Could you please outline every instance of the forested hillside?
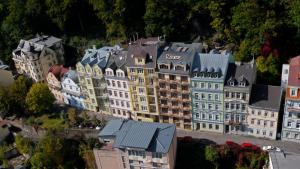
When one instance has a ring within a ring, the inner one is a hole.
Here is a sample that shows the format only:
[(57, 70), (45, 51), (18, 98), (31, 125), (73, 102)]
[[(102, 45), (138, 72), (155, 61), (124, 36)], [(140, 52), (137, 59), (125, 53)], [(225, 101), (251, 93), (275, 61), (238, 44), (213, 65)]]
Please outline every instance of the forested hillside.
[[(281, 63), (286, 62), (289, 58), (300, 54), (300, 0), (214, 0), (210, 1), (204, 0), (0, 0), (0, 58), (11, 65), (11, 52), (16, 46), (21, 38), (29, 38), (38, 33), (49, 34), (63, 38), (66, 45), (67, 51), (73, 51), (71, 55), (80, 56), (85, 48), (94, 44), (113, 43), (129, 40), (133, 35), (144, 36), (166, 36), (167, 41), (205, 41), (208, 45), (217, 42), (221, 45), (225, 44), (232, 49), (237, 60), (247, 61), (258, 57), (258, 75), (269, 76), (273, 79), (279, 76)], [(73, 58), (72, 64), (77, 61)]]

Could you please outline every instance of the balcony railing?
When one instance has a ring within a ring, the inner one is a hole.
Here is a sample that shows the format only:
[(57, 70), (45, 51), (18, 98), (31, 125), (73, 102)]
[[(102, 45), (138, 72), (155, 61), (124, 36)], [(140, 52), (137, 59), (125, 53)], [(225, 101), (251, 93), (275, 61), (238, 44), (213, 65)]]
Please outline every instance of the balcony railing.
[(291, 108), (287, 108), (287, 109), (289, 112), (300, 113), (300, 109), (293, 107), (289, 107)]

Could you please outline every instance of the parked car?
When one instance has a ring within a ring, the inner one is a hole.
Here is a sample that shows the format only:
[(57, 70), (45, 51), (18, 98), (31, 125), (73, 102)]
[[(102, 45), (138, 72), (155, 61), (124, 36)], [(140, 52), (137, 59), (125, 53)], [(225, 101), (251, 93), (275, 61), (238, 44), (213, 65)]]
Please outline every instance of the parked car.
[(261, 148), (265, 151), (274, 150), (276, 148), (272, 146), (264, 146)]

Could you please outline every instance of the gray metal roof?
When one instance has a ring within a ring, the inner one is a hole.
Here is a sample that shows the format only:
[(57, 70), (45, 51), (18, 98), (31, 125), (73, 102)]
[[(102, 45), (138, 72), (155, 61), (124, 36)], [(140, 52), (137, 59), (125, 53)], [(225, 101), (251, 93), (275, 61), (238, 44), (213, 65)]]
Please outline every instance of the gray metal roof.
[[(160, 53), (160, 49), (164, 43), (163, 41), (158, 41), (160, 40), (154, 41), (152, 40), (154, 39), (148, 38), (149, 39), (138, 40), (137, 43), (130, 44), (128, 48), (127, 59), (126, 67), (138, 67), (151, 68), (155, 68), (156, 66), (157, 58)], [(135, 58), (138, 58), (136, 57), (146, 59), (146, 64), (144, 65), (139, 65), (135, 64)]]
[(45, 35), (38, 35), (34, 38), (29, 40), (29, 41), (37, 44), (46, 46), (47, 47), (51, 47), (58, 42), (62, 41), (62, 40), (53, 36)]
[(233, 57), (230, 53), (228, 54), (214, 54), (208, 53), (210, 54), (202, 53), (198, 53), (195, 57), (194, 62), (192, 68), (192, 72), (194, 73), (207, 72), (205, 73), (219, 72), (220, 70), (221, 76), (219, 77), (214, 78), (212, 77), (192, 77), (195, 78), (204, 79), (208, 80), (215, 79), (225, 79), (229, 62), (233, 62)]
[(68, 78), (72, 79), (75, 83), (78, 83), (79, 82), (78, 78), (77, 71), (73, 70), (69, 70), (69, 71), (65, 73), (63, 79)]
[(116, 45), (112, 47), (110, 47), (106, 46), (99, 49), (87, 49), (85, 52), (85, 54), (81, 61), (82, 64), (84, 65), (89, 64), (91, 67), (95, 65), (96, 63), (100, 68), (104, 69), (106, 67), (108, 60), (112, 53), (123, 50), (120, 46)]
[[(171, 73), (188, 74), (191, 72), (191, 68), (194, 58), (197, 52), (201, 52), (202, 48), (202, 44), (200, 43), (187, 43), (173, 42), (164, 47), (162, 54), (158, 56), (157, 64), (164, 64), (183, 65), (188, 65), (190, 68), (188, 71), (177, 70), (173, 69), (159, 69), (160, 72), (167, 73)], [(172, 57), (176, 57), (177, 58), (172, 58)]]
[[(244, 87), (250, 87), (253, 83), (255, 79), (256, 70), (255, 69), (255, 61), (248, 63), (230, 63), (228, 67), (227, 76), (225, 84), (225, 87), (231, 87), (228, 82), (234, 80), (232, 81), (239, 82), (243, 80), (243, 79), (246, 80), (246, 86)], [(239, 87), (237, 86), (239, 85), (235, 86), (233, 87)]]
[(111, 55), (109, 59), (107, 64), (107, 68), (111, 68), (111, 69), (115, 70), (119, 68), (126, 72), (127, 71), (125, 65), (127, 61), (127, 51), (117, 51)]
[(260, 85), (254, 84), (252, 87), (250, 102), (249, 106), (258, 108), (267, 109), (275, 111), (279, 111), (280, 107), (281, 97), (282, 92), (280, 86), (262, 85)]
[(104, 128), (99, 134), (99, 137), (111, 136), (115, 136), (114, 147), (123, 149), (126, 148), (134, 148), (145, 149), (146, 151), (155, 152), (167, 153), (168, 152), (174, 136), (176, 129), (175, 125), (171, 124), (154, 123), (142, 122), (130, 120), (110, 120)]
[(290, 153), (278, 152), (274, 151), (270, 151), (269, 154), (273, 168), (274, 169), (298, 169), (299, 167), (300, 155), (298, 154)]

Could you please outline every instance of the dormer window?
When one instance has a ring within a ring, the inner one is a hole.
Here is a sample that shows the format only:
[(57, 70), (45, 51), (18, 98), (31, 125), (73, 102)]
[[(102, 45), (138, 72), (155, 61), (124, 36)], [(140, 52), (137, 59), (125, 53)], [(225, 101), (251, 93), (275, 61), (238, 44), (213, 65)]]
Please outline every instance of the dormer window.
[(235, 85), (234, 81), (231, 81), (229, 82), (230, 86), (234, 86)]
[(239, 86), (244, 87), (246, 86), (246, 83), (245, 82), (241, 82), (240, 81)]
[(143, 63), (143, 60), (142, 59), (138, 59), (138, 63)]
[(291, 96), (296, 97), (297, 95), (297, 89), (296, 88), (292, 88), (291, 91)]

